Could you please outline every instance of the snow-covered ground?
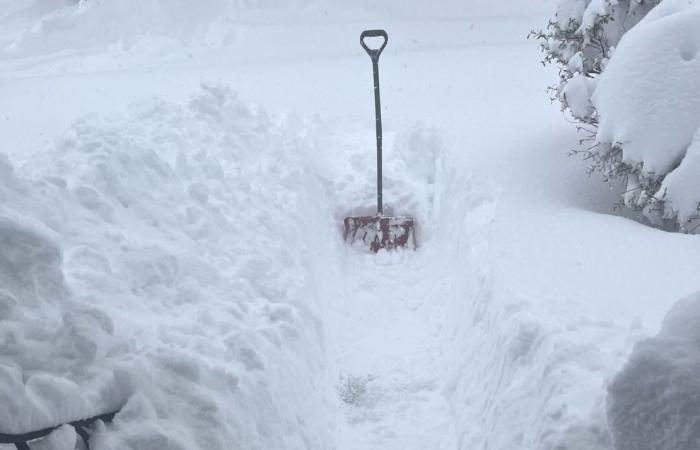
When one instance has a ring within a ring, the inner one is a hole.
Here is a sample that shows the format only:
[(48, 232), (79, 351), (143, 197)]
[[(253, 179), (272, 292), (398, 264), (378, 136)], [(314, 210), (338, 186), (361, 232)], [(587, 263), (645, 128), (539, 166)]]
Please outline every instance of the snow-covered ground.
[[(239, 10), (213, 0), (186, 21), (178, 12), (184, 1), (153, 23), (147, 13), (163, 1), (150, 0), (134, 20), (96, 1), (76, 18), (64, 10), (22, 8), (41, 3), (25, 0), (5, 9), (0, 45), (7, 45), (0, 63), (0, 154), (0, 282), (0, 432), (21, 432), (128, 404), (115, 423), (97, 431), (93, 448), (390, 449), (612, 449), (605, 419), (606, 387), (641, 338), (657, 333), (666, 310), (678, 299), (698, 290), (698, 239), (651, 229), (614, 214), (618, 193), (588, 180), (583, 162), (565, 156), (579, 138), (543, 91), (557, 76), (539, 65), (537, 47), (524, 37), (546, 21), (554, 7), (551, 2), (508, 1), (496, 11), (486, 2), (446, 2), (444, 13), (426, 14), (428, 2), (386, 2), (378, 9), (306, 2), (287, 8), (266, 1), (267, 10)], [(391, 41), (380, 62), (387, 152), (386, 201), (392, 211), (415, 214), (419, 224), (419, 250), (372, 256), (344, 246), (339, 231), (343, 215), (373, 210), (373, 111), (370, 62), (358, 43), (360, 30), (386, 27)], [(50, 445), (72, 449), (69, 429)]]

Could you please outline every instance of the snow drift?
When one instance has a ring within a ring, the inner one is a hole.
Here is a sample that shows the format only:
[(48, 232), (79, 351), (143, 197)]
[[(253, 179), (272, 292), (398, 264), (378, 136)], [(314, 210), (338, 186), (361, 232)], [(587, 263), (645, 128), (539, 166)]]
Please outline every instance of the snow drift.
[[(331, 216), (323, 210), (322, 192), (309, 172), (306, 155), (312, 145), (302, 137), (303, 131), (275, 125), (264, 112), (245, 107), (227, 88), (207, 86), (185, 106), (153, 101), (134, 108), (126, 116), (83, 119), (42, 159), (32, 159), (17, 174), (6, 158), (0, 159), (0, 243), (3, 249), (0, 261), (0, 431), (18, 434), (124, 406), (112, 425), (99, 429), (93, 438), (94, 449), (126, 449), (331, 448), (334, 419), (331, 406), (336, 394), (329, 394), (321, 317), (325, 308), (314, 287), (312, 237), (324, 236), (313, 224), (325, 224)], [(71, 430), (63, 430), (65, 446), (70, 449)]]
[(700, 294), (695, 294), (680, 301), (667, 313), (661, 332), (655, 337), (640, 342), (635, 348), (626, 365), (609, 386), (608, 414), (616, 450), (688, 450), (700, 448), (700, 383), (697, 374), (700, 369)]
[[(440, 256), (436, 273), (447, 273), (447, 280), (437, 284), (447, 286), (444, 320), (441, 324), (442, 367), (446, 382), (444, 393), (451, 405), (459, 449), (487, 448), (497, 450), (525, 449), (540, 450), (611, 450), (612, 446), (605, 415), (605, 382), (615, 371), (616, 355), (638, 331), (631, 330), (628, 324), (602, 320), (589, 310), (590, 305), (576, 303), (565, 297), (530, 297), (520, 293), (521, 286), (509, 285), (504, 281), (513, 276), (499, 259), (504, 252), (521, 250), (499, 248), (499, 221), (503, 221), (505, 204), (497, 189), (472, 177), (465, 177), (453, 161), (447, 161), (439, 172), (436, 196), (436, 236), (451, 236), (449, 241), (437, 244)], [(549, 285), (557, 285), (557, 275), (537, 268), (538, 275)]]

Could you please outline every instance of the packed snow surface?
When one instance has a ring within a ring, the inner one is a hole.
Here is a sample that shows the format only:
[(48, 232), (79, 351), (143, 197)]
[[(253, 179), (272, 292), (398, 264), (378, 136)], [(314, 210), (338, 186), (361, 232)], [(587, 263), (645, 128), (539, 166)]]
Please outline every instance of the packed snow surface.
[[(336, 2), (260, 3), (209, 2), (183, 26), (184, 1), (153, 23), (107, 2), (26, 2), (13, 3), (0, 36), (10, 57), (0, 61), (3, 141), (0, 182), (0, 432), (21, 432), (123, 407), (113, 424), (97, 426), (91, 442), (94, 449), (424, 449), (568, 450), (613, 449), (606, 419), (606, 388), (638, 341), (657, 332), (663, 314), (677, 299), (697, 290), (699, 244), (693, 237), (663, 233), (610, 214), (618, 194), (590, 184), (580, 163), (564, 155), (579, 139), (542, 92), (557, 74), (540, 69), (537, 49), (523, 38), (555, 9), (552, 3), (508, 1), (494, 10), (485, 3), (448, 2), (451, 18), (416, 19), (431, 3), (416, 1), (397, 14), (398, 1), (374, 9), (364, 4), (350, 12)], [(391, 41), (381, 61), (385, 133), (385, 199), (389, 212), (416, 216), (419, 250), (372, 255), (342, 243), (340, 228), (344, 215), (374, 213), (374, 125), (370, 62), (357, 41), (362, 28), (387, 27)], [(75, 432), (63, 427), (40, 445), (62, 450), (75, 448)], [(211, 4), (230, 9), (230, 23), (206, 15)], [(95, 45), (85, 41), (96, 19), (106, 21)], [(163, 1), (139, 2), (144, 11), (157, 11)]]

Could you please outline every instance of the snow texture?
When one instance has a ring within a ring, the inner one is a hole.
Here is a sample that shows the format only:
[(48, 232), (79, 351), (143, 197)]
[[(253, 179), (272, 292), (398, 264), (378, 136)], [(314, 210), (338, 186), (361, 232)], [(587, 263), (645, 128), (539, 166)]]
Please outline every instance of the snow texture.
[(590, 98), (595, 86), (595, 82), (599, 75), (604, 72), (608, 63), (623, 35), (637, 24), (660, 0), (562, 0), (558, 2), (555, 18), (550, 21), (546, 31), (535, 33), (545, 54), (544, 63), (557, 63), (560, 69), (559, 85), (552, 87), (552, 93), (561, 101), (562, 109), (569, 112), (577, 121), (596, 126), (598, 120), (595, 108), (591, 106)]
[[(350, 13), (333, 2), (300, 3), (244, 2), (252, 8), (212, 31), (205, 14), (183, 24), (177, 5), (148, 31), (148, 17), (102, 17), (125, 12), (107, 2), (84, 2), (77, 9), (115, 26), (91, 44), (83, 33), (94, 28), (58, 1), (13, 3), (0, 31), (2, 42), (18, 42), (10, 58), (1, 58), (0, 100), (9, 107), (0, 121), (5, 157), (0, 158), (1, 287), (0, 307), (1, 431), (21, 431), (124, 405), (114, 423), (94, 429), (92, 449), (263, 449), (416, 450), (435, 449), (611, 450), (605, 412), (605, 387), (640, 338), (648, 336), (672, 301), (697, 289), (699, 243), (688, 236), (661, 233), (609, 214), (616, 194), (590, 186), (580, 165), (561, 153), (578, 139), (542, 95), (542, 86), (557, 74), (538, 68), (536, 50), (522, 41), (527, 30), (542, 20), (544, 2), (451, 2), (450, 20), (420, 18), (434, 3), (385, 1), (375, 9)], [(403, 6), (406, 12), (366, 23), (389, 28), (392, 41), (381, 62), (385, 134), (385, 198), (387, 212), (416, 217), (418, 251), (368, 254), (341, 242), (344, 216), (376, 212), (374, 126), (370, 64), (357, 41), (361, 17), (375, 17)], [(34, 447), (74, 448), (75, 434), (65, 427)], [(131, 59), (141, 42), (164, 58)], [(221, 85), (201, 81), (225, 79), (245, 101)], [(44, 31), (33, 37), (30, 29), (46, 18)], [(651, 261), (664, 263), (663, 282)], [(144, 11), (163, 1), (143, 0)], [(50, 34), (54, 22), (67, 26)]]
[(234, 444), (240, 448), (331, 448), (332, 415), (322, 388), (324, 344), (318, 317), (322, 309), (311, 282), (310, 219), (323, 224), (323, 211), (304, 208), (317, 193), (304, 156), (311, 145), (297, 134), (274, 125), (264, 112), (248, 109), (227, 88), (206, 86), (184, 106), (150, 101), (122, 117), (84, 119), (44, 158), (27, 163), (19, 176), (3, 156), (0, 220), (0, 282), (0, 431), (17, 434), (125, 407), (113, 424), (96, 432), (95, 449), (228, 449)]
[(594, 81), (580, 74), (576, 74), (567, 82), (563, 90), (563, 95), (566, 103), (574, 116), (582, 118), (592, 116), (594, 112), (594, 108), (590, 99), (593, 90), (592, 87)]
[[(519, 2), (492, 2), (488, 0), (471, 0), (468, 6), (459, 0), (444, 0), (438, 9), (428, 0), (386, 1), (361, 0), (350, 5), (341, 0), (320, 1), (316, 0), (200, 0), (194, 9), (191, 0), (121, 0), (116, 2), (107, 0), (0, 0), (0, 19), (12, 25), (14, 32), (4, 38), (0, 33), (0, 49), (4, 48), (7, 56), (30, 55), (59, 52), (64, 53), (107, 47), (112, 55), (142, 48), (150, 53), (167, 54), (184, 47), (217, 46), (230, 44), (238, 38), (238, 24), (243, 23), (256, 23), (267, 21), (272, 17), (283, 17), (287, 23), (291, 19), (315, 22), (333, 20), (374, 20), (385, 15), (408, 18), (456, 18), (464, 16), (506, 16), (519, 12), (512, 7)], [(546, 9), (548, 0), (540, 0)]]
[(601, 117), (598, 140), (603, 142), (618, 143), (623, 147), (623, 160), (633, 164), (642, 163), (645, 172), (664, 175), (676, 168), (680, 163), (700, 124), (700, 26), (700, 5), (684, 0), (671, 0), (664, 2), (650, 13), (640, 24), (626, 34), (598, 83), (594, 98), (594, 102)]
[(614, 379), (609, 387), (608, 404), (608, 414), (616, 450), (690, 450), (700, 448), (700, 383), (697, 374), (700, 369), (700, 294), (696, 294), (679, 301), (667, 314), (662, 329), (658, 335), (637, 344), (625, 367)]

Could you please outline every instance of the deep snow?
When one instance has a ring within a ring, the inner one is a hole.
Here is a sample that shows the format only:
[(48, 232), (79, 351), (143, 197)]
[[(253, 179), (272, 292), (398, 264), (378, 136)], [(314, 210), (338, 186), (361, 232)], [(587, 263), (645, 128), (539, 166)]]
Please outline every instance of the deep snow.
[[(96, 434), (95, 448), (316, 448), (611, 449), (605, 419), (606, 386), (640, 338), (655, 333), (672, 302), (697, 289), (698, 243), (693, 237), (662, 233), (611, 214), (617, 194), (586, 180), (585, 167), (565, 156), (578, 136), (547, 101), (544, 89), (557, 75), (538, 66), (538, 50), (523, 38), (553, 10), (513, 1), (507, 17), (484, 17), (484, 8), (466, 6), (459, 19), (418, 21), (381, 11), (346, 13), (328, 4), (330, 19), (300, 12), (293, 22), (280, 10), (247, 12), (234, 21), (232, 40), (208, 41), (196, 32), (177, 44), (148, 39), (139, 46), (99, 46), (55, 53), (50, 45), (21, 49), (2, 61), (3, 151), (11, 159), (2, 163), (2, 246), (26, 242), (37, 252), (2, 264), (1, 280), (16, 279), (17, 267), (31, 267), (37, 276), (3, 288), (0, 359), (16, 389), (1, 390), (3, 397), (36, 391), (49, 376), (51, 392), (22, 404), (44, 412), (26, 419), (11, 413), (0, 414), (0, 431), (19, 430), (129, 401), (125, 414)], [(387, 26), (391, 43), (381, 62), (387, 143), (386, 198), (393, 210), (415, 214), (420, 224), (418, 251), (370, 256), (342, 244), (339, 223), (344, 215), (373, 209), (373, 129), (370, 64), (357, 42), (361, 28)], [(28, 30), (36, 20), (14, 16), (6, 22)], [(41, 402), (59, 399), (70, 393), (69, 408), (54, 408)]]
[[(227, 88), (204, 86), (185, 106), (149, 101), (124, 116), (81, 120), (46, 154), (24, 165), (19, 176), (4, 177), (2, 278), (4, 286), (2, 424), (3, 432), (20, 433), (124, 407), (111, 432), (95, 434), (95, 448), (230, 448), (232, 441), (242, 448), (325, 448), (332, 445), (332, 411), (321, 387), (327, 385), (318, 355), (322, 353), (321, 300), (316, 297), (310, 268), (318, 261), (308, 242), (317, 224), (325, 223), (322, 209), (306, 212), (303, 205), (316, 202), (317, 185), (307, 176), (310, 145), (298, 133), (273, 124), (265, 112), (244, 107)], [(4, 171), (11, 174), (13, 168), (5, 163)]]

